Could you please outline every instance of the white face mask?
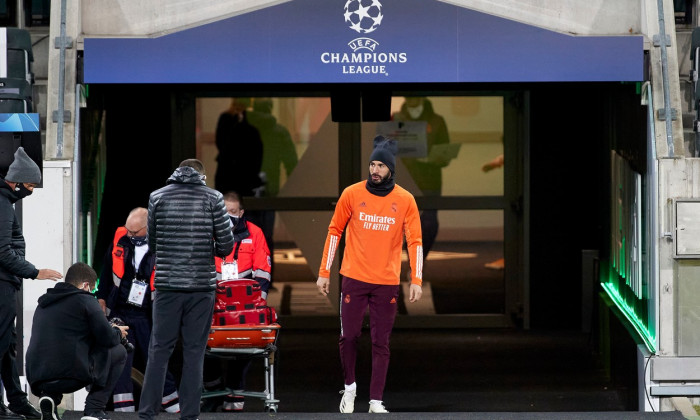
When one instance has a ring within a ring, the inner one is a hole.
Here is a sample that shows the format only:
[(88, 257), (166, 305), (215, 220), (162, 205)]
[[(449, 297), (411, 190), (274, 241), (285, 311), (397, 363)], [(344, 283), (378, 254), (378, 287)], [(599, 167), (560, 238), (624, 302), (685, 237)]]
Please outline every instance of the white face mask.
[(411, 118), (415, 119), (419, 118), (421, 114), (422, 114), (424, 109), (423, 104), (421, 104), (415, 107), (407, 107), (407, 111), (411, 117)]

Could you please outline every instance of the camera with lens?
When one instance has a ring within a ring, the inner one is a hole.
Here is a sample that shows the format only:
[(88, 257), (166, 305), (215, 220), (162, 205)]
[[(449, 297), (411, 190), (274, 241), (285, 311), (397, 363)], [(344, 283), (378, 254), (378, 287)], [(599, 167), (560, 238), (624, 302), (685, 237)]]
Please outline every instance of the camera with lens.
[[(134, 350), (134, 346), (131, 342), (130, 343), (126, 337), (120, 334), (120, 343), (125, 347), (126, 351), (130, 353)], [(117, 317), (110, 318), (110, 322), (113, 327), (120, 326), (126, 326), (126, 325), (123, 320)]]

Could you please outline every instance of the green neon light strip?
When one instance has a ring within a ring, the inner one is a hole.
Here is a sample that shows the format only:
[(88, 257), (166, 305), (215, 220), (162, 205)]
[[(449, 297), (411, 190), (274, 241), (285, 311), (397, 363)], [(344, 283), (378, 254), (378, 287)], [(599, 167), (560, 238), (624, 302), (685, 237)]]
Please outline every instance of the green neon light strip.
[(610, 283), (605, 282), (600, 284), (615, 304), (620, 310), (635, 329), (644, 342), (648, 350), (652, 353), (656, 352), (655, 346), (656, 340), (655, 338), (635, 313), (633, 308), (626, 303), (619, 294), (617, 289)]

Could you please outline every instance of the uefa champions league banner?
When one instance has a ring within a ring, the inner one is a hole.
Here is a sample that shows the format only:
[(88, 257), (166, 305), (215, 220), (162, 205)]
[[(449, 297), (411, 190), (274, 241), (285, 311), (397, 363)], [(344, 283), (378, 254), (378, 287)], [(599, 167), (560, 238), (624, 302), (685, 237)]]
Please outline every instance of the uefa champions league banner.
[(485, 14), (434, 0), (292, 0), (292, 1), (154, 39), (120, 39), (86, 38), (84, 44), (84, 75), (86, 83), (406, 83), (584, 81), (639, 81), (643, 79), (643, 41), (641, 36), (581, 37), (566, 35)]

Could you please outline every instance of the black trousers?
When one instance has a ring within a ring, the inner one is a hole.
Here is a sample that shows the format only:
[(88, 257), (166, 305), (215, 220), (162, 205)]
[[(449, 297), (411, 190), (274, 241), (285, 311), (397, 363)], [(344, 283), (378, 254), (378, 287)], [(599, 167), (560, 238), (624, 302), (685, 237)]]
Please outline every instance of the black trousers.
[[(101, 386), (74, 379), (67, 378), (35, 383), (32, 386), (32, 391), (36, 394), (42, 396), (48, 396), (53, 399), (56, 405), (60, 404), (63, 394), (74, 392), (86, 386), (90, 387), (88, 395), (86, 399), (84, 413), (89, 414), (105, 410), (106, 405), (123, 370), (127, 359), (127, 353), (125, 348), (120, 344), (109, 349), (109, 367), (105, 385)], [(79, 357), (90, 357), (87, 355), (76, 355)]]
[(195, 420), (199, 417), (202, 386), (204, 356), (213, 314), (215, 295), (215, 290), (198, 292), (160, 291), (156, 290), (153, 305), (153, 327), (149, 344), (148, 358), (139, 409), (139, 418), (143, 420), (151, 420), (160, 410), (165, 378), (169, 359), (180, 336), (182, 337), (183, 351), (183, 365), (179, 391), (181, 420)]
[(0, 281), (0, 376), (6, 392), (9, 405), (14, 406), (21, 405), (27, 401), (27, 394), (22, 390), (16, 365), (16, 357), (17, 353), (16, 344), (17, 339), (15, 327), (17, 290), (12, 284), (4, 281)]

